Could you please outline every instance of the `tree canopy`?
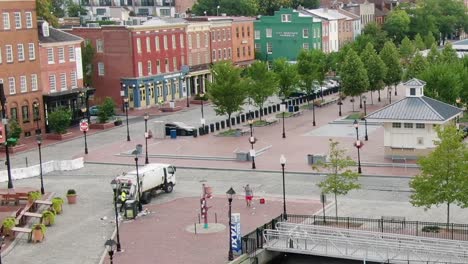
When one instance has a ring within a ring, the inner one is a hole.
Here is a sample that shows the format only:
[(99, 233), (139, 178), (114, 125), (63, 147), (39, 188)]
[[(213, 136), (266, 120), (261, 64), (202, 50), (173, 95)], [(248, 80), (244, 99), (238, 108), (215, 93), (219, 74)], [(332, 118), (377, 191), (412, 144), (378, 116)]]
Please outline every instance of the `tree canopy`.
[(419, 51), (416, 51), (416, 53), (412, 60), (410, 62), (408, 66), (408, 70), (406, 72), (405, 79), (408, 80), (412, 78), (414, 78), (418, 76), (429, 66), (426, 59), (425, 59)]
[(393, 9), (387, 17), (384, 24), (384, 28), (387, 32), (390, 37), (394, 38), (394, 40), (398, 43), (401, 41), (408, 32), (410, 28), (410, 17), (406, 12), (405, 10), (397, 9)]
[[(371, 43), (367, 43), (365, 50), (361, 54), (361, 59), (363, 63), (366, 70), (369, 81), (369, 91), (378, 91), (384, 88), (384, 80), (387, 70), (386, 66), (377, 53)], [(372, 92), (371, 95), (372, 97)]]
[(314, 50), (302, 50), (299, 55), (297, 61), (297, 69), (302, 86), (304, 91), (310, 96), (314, 91), (314, 83), (322, 84), (325, 78), (326, 73), (327, 69), (327, 59), (325, 54), (320, 50), (312, 49)]
[(288, 63), (285, 58), (280, 58), (273, 61), (273, 70), (276, 75), (278, 81), (278, 85), (279, 89), (278, 92), (278, 96), (284, 99), (288, 97), (294, 90), (299, 83), (299, 80), (296, 65)]
[(399, 58), (399, 54), (395, 46), (392, 41), (387, 41), (384, 46), (384, 47), (380, 53), (380, 57), (385, 64), (387, 68), (386, 77), (385, 75), (384, 81), (387, 86), (392, 85), (397, 85), (401, 81), (402, 75), (402, 68), (400, 64)]
[(51, 25), (55, 27), (58, 27), (58, 20), (56, 16), (52, 13), (53, 9), (52, 0), (36, 0), (36, 7), (37, 17), (45, 20)]
[(361, 60), (357, 54), (354, 50), (350, 49), (342, 65), (340, 73), (341, 80), (342, 90), (345, 95), (352, 96), (356, 96), (361, 94), (366, 91), (369, 85), (369, 80), (367, 76), (367, 72)]
[[(225, 13), (231, 16), (254, 16), (258, 14), (258, 4), (256, 0), (239, 0), (235, 1), (227, 0), (198, 0), (193, 6), (192, 11), (195, 15), (202, 16), (206, 15), (211, 16), (221, 15), (221, 13)], [(219, 9), (217, 8), (219, 5)]]
[[(268, 70), (268, 66), (266, 62), (256, 61), (246, 69), (248, 78), (247, 83), (247, 91), (248, 97), (252, 99), (255, 105), (261, 109), (263, 109), (263, 105), (269, 97), (277, 93), (277, 82), (275, 74), (271, 71)], [(262, 117), (263, 111), (260, 111), (260, 120)]]

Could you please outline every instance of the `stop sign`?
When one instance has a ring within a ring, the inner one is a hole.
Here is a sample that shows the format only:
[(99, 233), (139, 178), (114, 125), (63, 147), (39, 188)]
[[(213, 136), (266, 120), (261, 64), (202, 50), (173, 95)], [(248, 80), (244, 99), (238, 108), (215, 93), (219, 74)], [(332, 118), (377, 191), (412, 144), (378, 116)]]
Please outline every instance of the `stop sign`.
[(87, 132), (89, 129), (88, 122), (86, 120), (82, 120), (80, 123), (80, 131), (83, 132)]

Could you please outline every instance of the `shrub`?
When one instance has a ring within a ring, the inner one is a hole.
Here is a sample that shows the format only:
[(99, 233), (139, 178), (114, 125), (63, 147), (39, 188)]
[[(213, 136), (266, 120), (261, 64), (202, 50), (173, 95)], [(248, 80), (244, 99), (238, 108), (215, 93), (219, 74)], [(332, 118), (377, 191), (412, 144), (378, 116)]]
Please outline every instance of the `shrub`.
[(60, 134), (64, 134), (66, 133), (71, 121), (71, 112), (67, 109), (61, 107), (50, 113), (48, 117), (48, 121), (51, 128), (55, 133)]
[[(9, 139), (19, 139), (21, 135), (22, 131), (22, 130), (17, 121), (13, 119), (11, 121), (10, 119), (8, 125)], [(9, 141), (9, 146), (15, 146), (17, 143), (17, 141)]]
[(425, 226), (422, 228), (422, 232), (437, 233), (439, 233), (440, 227), (436, 226)]
[(11, 230), (12, 228), (16, 226), (16, 219), (13, 217), (7, 217), (3, 220), (2, 225), (5, 229)]
[(42, 216), (44, 220), (46, 219), (48, 220), (50, 225), (54, 224), (55, 223), (55, 219), (56, 215), (54, 211), (50, 210), (49, 210), (42, 212)]
[(41, 199), (42, 195), (39, 191), (32, 191), (28, 193), (28, 196), (29, 200), (33, 201)]
[(196, 94), (195, 96), (195, 100), (199, 100), (206, 101), (208, 100), (208, 96), (205, 94), (202, 98), (202, 96), (199, 95), (201, 94)]
[(44, 235), (46, 231), (46, 226), (43, 224), (35, 224), (32, 229), (35, 230), (41, 230)]
[(116, 105), (112, 98), (108, 97), (106, 97), (101, 105), (100, 104), (98, 116), (99, 123), (105, 123), (115, 115), (115, 109)]
[(58, 213), (60, 213), (62, 208), (62, 203), (63, 205), (64, 201), (61, 197), (54, 197), (51, 202), (52, 202), (52, 206), (54, 210)]
[(67, 192), (67, 196), (74, 195), (76, 195), (76, 191), (73, 189), (69, 189)]

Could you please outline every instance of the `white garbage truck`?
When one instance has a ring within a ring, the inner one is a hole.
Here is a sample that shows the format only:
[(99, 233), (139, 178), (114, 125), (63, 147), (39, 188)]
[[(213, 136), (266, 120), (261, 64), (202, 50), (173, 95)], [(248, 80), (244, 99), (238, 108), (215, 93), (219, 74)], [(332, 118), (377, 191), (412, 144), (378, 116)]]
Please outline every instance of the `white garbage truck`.
[(156, 195), (157, 190), (162, 190), (167, 193), (171, 193), (176, 183), (176, 178), (175, 174), (176, 170), (175, 166), (168, 164), (153, 163), (143, 166), (145, 167), (138, 168), (138, 177), (137, 177), (137, 169), (123, 174), (115, 178), (117, 185), (117, 194), (120, 195), (124, 190), (127, 195), (127, 199), (131, 199), (138, 200), (138, 189), (137, 178), (139, 179), (140, 183), (141, 203), (145, 204), (149, 203), (154, 195)]

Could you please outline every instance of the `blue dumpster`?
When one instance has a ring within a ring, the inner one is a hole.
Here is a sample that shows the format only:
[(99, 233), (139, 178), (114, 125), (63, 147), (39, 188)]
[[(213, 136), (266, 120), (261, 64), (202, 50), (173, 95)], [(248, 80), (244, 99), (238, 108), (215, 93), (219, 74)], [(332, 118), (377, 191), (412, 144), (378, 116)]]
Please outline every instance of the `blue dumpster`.
[(177, 137), (177, 130), (175, 129), (171, 129), (170, 132), (170, 138), (172, 139), (176, 139)]

